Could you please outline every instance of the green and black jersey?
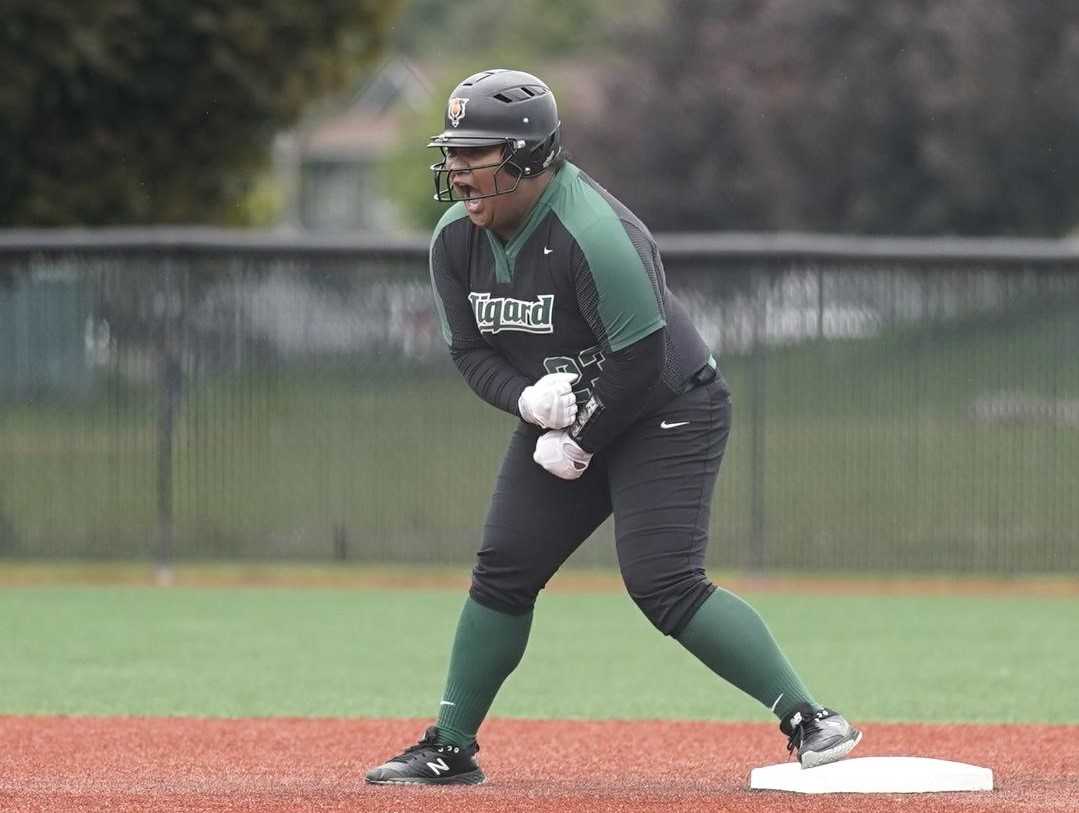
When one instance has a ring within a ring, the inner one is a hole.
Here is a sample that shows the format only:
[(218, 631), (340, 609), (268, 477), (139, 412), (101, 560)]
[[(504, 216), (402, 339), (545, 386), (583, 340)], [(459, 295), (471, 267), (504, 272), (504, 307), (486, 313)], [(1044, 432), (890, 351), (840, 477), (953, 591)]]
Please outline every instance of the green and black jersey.
[[(430, 249), (430, 272), (443, 333), (455, 362), (470, 385), (485, 400), (514, 415), (522, 389), (549, 372), (578, 372), (575, 391), (582, 406), (581, 418), (597, 415), (594, 431), (584, 433), (582, 445), (593, 451), (607, 442), (639, 414), (659, 406), (681, 393), (695, 372), (715, 361), (682, 307), (667, 288), (662, 263), (653, 236), (632, 212), (574, 164), (566, 163), (552, 179), (519, 231), (506, 244), (490, 231), (473, 226), (460, 202), (449, 209), (436, 226)], [(617, 378), (636, 378), (651, 368), (639, 385), (627, 388)]]

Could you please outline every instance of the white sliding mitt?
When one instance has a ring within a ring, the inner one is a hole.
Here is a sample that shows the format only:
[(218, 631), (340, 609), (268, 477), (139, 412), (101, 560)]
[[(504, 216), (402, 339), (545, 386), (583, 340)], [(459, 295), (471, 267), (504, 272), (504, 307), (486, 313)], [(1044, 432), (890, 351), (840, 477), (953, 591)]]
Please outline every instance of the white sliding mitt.
[(533, 457), (534, 461), (552, 474), (562, 479), (569, 480), (578, 479), (586, 470), (593, 455), (583, 450), (569, 435), (565, 429), (548, 431), (538, 438)]
[(571, 425), (577, 413), (576, 398), (572, 391), (571, 385), (578, 377), (577, 373), (550, 373), (539, 379), (536, 383), (525, 388), (518, 401), (518, 408), (520, 415), (525, 421), (547, 429), (558, 429)]

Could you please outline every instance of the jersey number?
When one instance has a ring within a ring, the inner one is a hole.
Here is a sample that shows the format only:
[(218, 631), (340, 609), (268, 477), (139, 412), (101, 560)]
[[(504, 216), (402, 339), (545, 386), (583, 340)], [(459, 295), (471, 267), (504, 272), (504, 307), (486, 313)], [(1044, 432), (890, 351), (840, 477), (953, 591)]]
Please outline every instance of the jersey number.
[(578, 376), (574, 389), (578, 403), (584, 403), (588, 401), (597, 382), (605, 360), (605, 356), (598, 345), (579, 352), (576, 358), (565, 356), (556, 356), (544, 358), (544, 367), (547, 373), (574, 373)]

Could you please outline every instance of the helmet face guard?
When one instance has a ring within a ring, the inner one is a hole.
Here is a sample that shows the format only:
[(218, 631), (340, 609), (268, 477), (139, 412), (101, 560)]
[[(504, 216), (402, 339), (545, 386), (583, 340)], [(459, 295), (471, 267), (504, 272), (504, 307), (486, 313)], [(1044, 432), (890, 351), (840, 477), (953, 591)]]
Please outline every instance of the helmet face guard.
[[(463, 143), (465, 139), (454, 138), (454, 143), (447, 146), (438, 145), (442, 153), (443, 160), (429, 167), (433, 174), (434, 188), (434, 200), (447, 203), (488, 198), (511, 193), (516, 190), (524, 173), (522, 169), (514, 160), (516, 151), (513, 139), (507, 138), (493, 144), (489, 138), (476, 138), (480, 143)], [(499, 142), (503, 145), (501, 161), (477, 165), (471, 165), (458, 169), (448, 168), (448, 150), (452, 148), (474, 148), (488, 146), (496, 146)], [(454, 174), (493, 169), (495, 191), (487, 194), (478, 194), (462, 197), (457, 195), (453, 183)], [(499, 187), (499, 173), (503, 168), (514, 178), (511, 187), (503, 189)]]

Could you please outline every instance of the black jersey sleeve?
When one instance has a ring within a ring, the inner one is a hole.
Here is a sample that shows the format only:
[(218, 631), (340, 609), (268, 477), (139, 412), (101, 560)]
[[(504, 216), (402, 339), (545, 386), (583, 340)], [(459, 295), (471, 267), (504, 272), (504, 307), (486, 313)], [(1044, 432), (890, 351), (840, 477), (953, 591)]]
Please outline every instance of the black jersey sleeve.
[(571, 436), (585, 451), (594, 453), (607, 445), (635, 420), (647, 404), (646, 394), (659, 382), (664, 363), (665, 345), (665, 329), (659, 329), (621, 350), (610, 353), (606, 356), (602, 373), (597, 382), (587, 403), (579, 410), (577, 419), (570, 431)]
[(449, 347), (452, 360), (471, 389), (482, 399), (505, 412), (518, 416), (518, 400), (525, 387), (532, 383), (484, 340), (477, 327), (464, 285), (451, 267), (443, 229), (432, 240), (429, 258), (431, 279), (436, 309), (440, 319), (443, 336)]
[(647, 403), (647, 396), (661, 380), (665, 362), (666, 328), (665, 309), (650, 242), (634, 225), (611, 219), (598, 234), (582, 233), (578, 240), (580, 249), (574, 256), (574, 274), (578, 307), (604, 351), (605, 361), (589, 400), (581, 408), (570, 435), (587, 451), (595, 452), (607, 445), (635, 420)]

